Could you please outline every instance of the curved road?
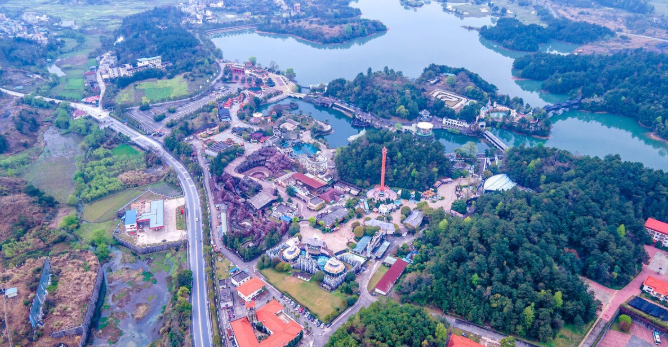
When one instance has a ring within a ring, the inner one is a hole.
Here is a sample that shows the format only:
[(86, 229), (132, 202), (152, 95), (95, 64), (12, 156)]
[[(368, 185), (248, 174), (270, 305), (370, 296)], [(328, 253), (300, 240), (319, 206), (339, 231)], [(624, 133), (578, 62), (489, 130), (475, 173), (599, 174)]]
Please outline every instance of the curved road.
[[(108, 112), (92, 106), (78, 103), (69, 103), (72, 107), (86, 111), (101, 124), (127, 136), (140, 147), (153, 150), (160, 154), (169, 165), (176, 171), (183, 189), (188, 217), (188, 256), (191, 269), (193, 273), (192, 310), (192, 325), (191, 330), (194, 346), (199, 347), (207, 347), (212, 346), (211, 338), (212, 334), (207, 296), (206, 278), (203, 248), (203, 230), (201, 218), (201, 206), (198, 191), (187, 169), (158, 143), (151, 138), (141, 134), (128, 126), (113, 118), (108, 116)], [(25, 94), (0, 88), (1, 91), (12, 96), (23, 97)], [(62, 100), (40, 97), (46, 100), (60, 103)]]

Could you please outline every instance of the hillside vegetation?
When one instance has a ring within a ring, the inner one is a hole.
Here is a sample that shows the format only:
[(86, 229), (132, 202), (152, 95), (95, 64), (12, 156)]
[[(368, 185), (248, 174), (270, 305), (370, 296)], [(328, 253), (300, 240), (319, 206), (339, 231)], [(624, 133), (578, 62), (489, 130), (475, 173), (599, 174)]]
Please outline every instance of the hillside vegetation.
[(474, 215), (463, 220), (428, 211), (429, 225), (417, 244), (419, 252), (411, 269), (399, 286), (399, 290), (408, 301), (424, 305), (431, 305), (479, 324), (488, 323), (495, 329), (542, 341), (550, 341), (565, 324), (571, 324), (578, 328), (595, 319), (597, 304), (578, 274), (607, 286), (619, 288), (629, 283), (648, 259), (642, 245), (651, 241), (643, 226), (646, 217), (668, 218), (668, 177), (663, 172), (643, 168), (642, 164), (622, 162), (618, 156), (609, 156), (604, 159), (574, 156), (568, 152), (542, 147), (510, 149), (505, 165), (506, 172), (520, 185), (534, 189), (533, 193), (516, 189), (503, 193), (486, 194), (477, 199)]
[(551, 93), (568, 94), (572, 97), (580, 95), (584, 98), (591, 98), (583, 106), (590, 111), (604, 111), (634, 118), (657, 133), (661, 138), (668, 139), (668, 67), (668, 58), (665, 54), (653, 53), (639, 50), (608, 55), (563, 55), (543, 54), (527, 55), (515, 60), (514, 65), (519, 77), (543, 81), (541, 88)]
[(348, 146), (337, 149), (335, 160), (338, 174), (341, 179), (361, 186), (369, 186), (380, 183), (381, 153), (383, 147), (387, 147), (387, 168), (385, 181), (387, 185), (410, 189), (423, 190), (433, 185), (437, 178), (447, 176), (451, 171), (450, 161), (445, 157), (444, 147), (439, 141), (421, 141), (412, 134), (399, 134), (384, 130), (379, 131), (371, 130), (366, 135), (359, 138)]
[(498, 42), (505, 48), (522, 51), (538, 51), (540, 44), (544, 44), (551, 40), (555, 40), (578, 44), (582, 44), (592, 42), (607, 36), (613, 36), (614, 32), (608, 28), (598, 25), (585, 22), (577, 22), (564, 19), (549, 19), (547, 28), (536, 24), (525, 25), (515, 18), (500, 18), (495, 26), (483, 26), (480, 30), (480, 35), (484, 38)]

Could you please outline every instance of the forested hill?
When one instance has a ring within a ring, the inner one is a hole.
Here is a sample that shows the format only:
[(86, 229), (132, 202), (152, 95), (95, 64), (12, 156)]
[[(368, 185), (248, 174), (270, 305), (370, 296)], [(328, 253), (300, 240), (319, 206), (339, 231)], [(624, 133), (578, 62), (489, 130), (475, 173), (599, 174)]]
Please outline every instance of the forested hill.
[(112, 46), (118, 58), (120, 63), (136, 64), (138, 58), (144, 58), (156, 56), (162, 56), (162, 61), (172, 65), (167, 70), (176, 73), (186, 72), (209, 66), (213, 61), (211, 50), (199, 41), (192, 33), (180, 26), (184, 16), (183, 12), (174, 7), (157, 7), (151, 10), (132, 15), (124, 18), (121, 26), (116, 33), (116, 37), (123, 37), (122, 41)]
[(536, 24), (525, 25), (516, 19), (512, 18), (500, 18), (495, 26), (483, 26), (480, 30), (480, 35), (484, 38), (498, 42), (505, 48), (522, 51), (538, 51), (540, 44), (546, 43), (551, 40), (555, 40), (579, 44), (589, 43), (600, 39), (607, 36), (613, 36), (614, 32), (608, 28), (598, 25), (585, 22), (578, 22), (565, 19), (549, 19), (547, 28)]
[(543, 54), (527, 55), (515, 60), (514, 67), (520, 77), (543, 81), (542, 89), (554, 93), (575, 96), (580, 94), (585, 98), (595, 98), (583, 106), (590, 111), (603, 111), (635, 118), (644, 125), (650, 127), (662, 138), (668, 139), (668, 55), (638, 50), (607, 55), (563, 55)]
[(391, 132), (387, 130), (368, 130), (367, 134), (357, 139), (348, 146), (338, 148), (335, 158), (337, 173), (342, 180), (366, 187), (380, 183), (381, 151), (384, 146), (388, 148), (387, 161), (386, 184), (390, 186), (399, 186), (403, 188), (423, 190), (432, 186), (437, 178), (451, 174), (451, 166), (449, 161), (445, 156), (444, 146), (439, 141), (420, 141), (412, 134), (400, 134)]
[(567, 152), (544, 147), (524, 148), (515, 147), (509, 150), (505, 164), (506, 172), (521, 185), (532, 188), (534, 192), (515, 190), (503, 193), (485, 194), (477, 200), (475, 213), (468, 219), (449, 218), (444, 221), (445, 214), (426, 208), (429, 225), (418, 242), (419, 252), (411, 269), (399, 286), (399, 290), (408, 301), (425, 305), (432, 305), (477, 323), (488, 323), (496, 329), (543, 341), (549, 341), (565, 323), (580, 326), (594, 319), (597, 305), (578, 276), (582, 275), (607, 286), (620, 287), (626, 284), (636, 275), (647, 258), (643, 245), (652, 241), (642, 226), (646, 217), (655, 217), (661, 219), (668, 217), (668, 177), (663, 172), (643, 168), (642, 164), (622, 162), (618, 156), (604, 158), (577, 157)]

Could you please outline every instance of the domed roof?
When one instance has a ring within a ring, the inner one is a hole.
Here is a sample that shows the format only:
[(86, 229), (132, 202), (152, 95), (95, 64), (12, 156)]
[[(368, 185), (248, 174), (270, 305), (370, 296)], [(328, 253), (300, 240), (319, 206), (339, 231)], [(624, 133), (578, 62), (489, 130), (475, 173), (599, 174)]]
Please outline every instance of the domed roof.
[(345, 271), (345, 266), (342, 262), (335, 258), (330, 258), (325, 265), (324, 269), (326, 273), (335, 274), (339, 274)]
[(296, 259), (299, 255), (300, 253), (300, 249), (296, 246), (293, 245), (283, 251), (283, 258), (288, 261)]

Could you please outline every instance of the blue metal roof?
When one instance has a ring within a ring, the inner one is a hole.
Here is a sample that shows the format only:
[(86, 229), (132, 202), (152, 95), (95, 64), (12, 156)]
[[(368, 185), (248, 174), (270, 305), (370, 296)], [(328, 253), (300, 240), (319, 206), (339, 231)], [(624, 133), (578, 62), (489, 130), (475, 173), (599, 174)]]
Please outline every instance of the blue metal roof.
[(125, 225), (136, 224), (137, 218), (137, 213), (136, 209), (130, 209), (132, 210), (127, 210), (125, 213)]
[(371, 237), (369, 236), (365, 236), (363, 237), (362, 237), (353, 250), (354, 251), (358, 253), (362, 253), (365, 249), (367, 245), (371, 240)]
[(280, 219), (289, 223), (293, 222), (292, 221), (292, 218), (291, 218), (288, 216), (285, 215), (280, 218)]

